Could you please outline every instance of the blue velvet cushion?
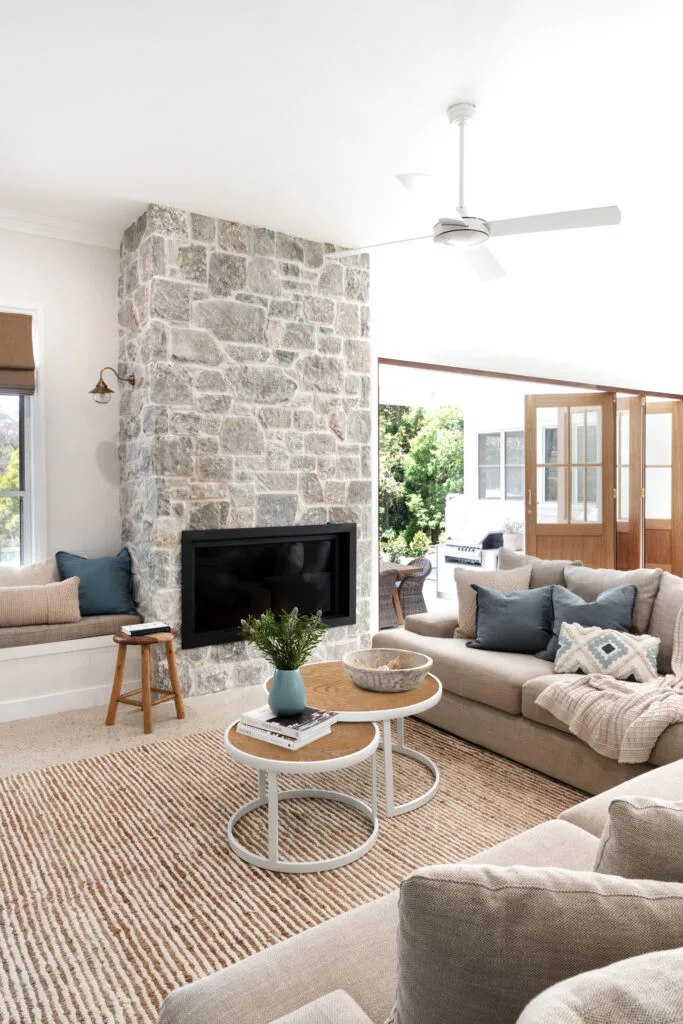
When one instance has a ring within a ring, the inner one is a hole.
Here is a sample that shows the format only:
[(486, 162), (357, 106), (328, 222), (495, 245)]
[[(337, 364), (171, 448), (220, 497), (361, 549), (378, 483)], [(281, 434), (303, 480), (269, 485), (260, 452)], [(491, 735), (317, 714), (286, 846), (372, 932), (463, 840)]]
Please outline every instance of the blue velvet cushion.
[(636, 585), (628, 584), (603, 591), (594, 602), (587, 602), (577, 595), (558, 585), (554, 585), (552, 594), (553, 614), (553, 622), (552, 637), (546, 649), (537, 653), (537, 657), (554, 662), (558, 647), (560, 630), (563, 622), (579, 624), (585, 626), (593, 626), (625, 632), (631, 630), (638, 590)]
[(87, 558), (60, 551), (55, 554), (61, 580), (76, 576), (79, 578), (79, 603), (82, 616), (113, 614), (136, 614), (131, 588), (131, 558), (127, 548), (123, 548), (116, 557)]
[(552, 585), (522, 591), (504, 592), (474, 584), (470, 584), (477, 598), (475, 637), (467, 646), (481, 649), (533, 654), (545, 649), (549, 644), (552, 634)]

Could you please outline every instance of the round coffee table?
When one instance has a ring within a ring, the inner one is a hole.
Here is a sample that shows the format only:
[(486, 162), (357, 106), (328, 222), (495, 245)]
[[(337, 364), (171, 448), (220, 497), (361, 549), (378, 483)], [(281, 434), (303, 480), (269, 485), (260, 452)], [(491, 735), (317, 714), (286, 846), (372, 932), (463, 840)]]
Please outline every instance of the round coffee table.
[[(227, 828), (228, 843), (235, 854), (252, 865), (279, 872), (304, 873), (325, 871), (349, 864), (365, 854), (375, 843), (378, 832), (376, 797), (376, 766), (375, 753), (379, 743), (378, 727), (370, 723), (336, 723), (329, 734), (295, 752), (238, 733), (235, 721), (224, 733), (225, 750), (231, 758), (258, 771), (258, 797), (239, 808), (230, 818)], [(306, 799), (331, 800), (354, 808), (372, 823), (372, 832), (360, 846), (338, 856), (316, 861), (285, 861), (280, 859), (278, 847), (278, 807), (281, 800)], [(334, 790), (300, 789), (278, 792), (277, 774), (310, 774), (339, 770), (361, 762), (371, 758), (371, 804)], [(268, 807), (268, 855), (264, 856), (253, 853), (240, 843), (233, 832), (237, 822), (246, 815), (263, 806)]]
[[(406, 746), (404, 738), (404, 721), (406, 717), (420, 713), (436, 705), (442, 697), (442, 684), (434, 675), (428, 674), (418, 687), (408, 692), (396, 693), (382, 693), (364, 690), (354, 685), (341, 662), (324, 662), (303, 666), (302, 671), (308, 704), (322, 710), (338, 712), (341, 722), (356, 723), (365, 722), (382, 723), (383, 735), (381, 744), (384, 754), (386, 815), (394, 817), (422, 806), (436, 794), (439, 786), (439, 771), (433, 761), (424, 754)], [(393, 753), (407, 757), (427, 767), (433, 775), (434, 781), (428, 790), (413, 800), (397, 805), (394, 800)], [(397, 742), (393, 744), (391, 726), (393, 720), (397, 721)], [(270, 689), (272, 677), (265, 682), (266, 691)]]

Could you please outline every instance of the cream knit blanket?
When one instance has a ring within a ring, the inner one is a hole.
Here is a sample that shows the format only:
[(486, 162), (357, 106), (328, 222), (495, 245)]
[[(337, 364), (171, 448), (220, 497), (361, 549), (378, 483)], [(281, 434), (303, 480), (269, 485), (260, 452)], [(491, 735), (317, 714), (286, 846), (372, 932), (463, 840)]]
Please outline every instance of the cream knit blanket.
[(557, 675), (545, 677), (549, 684), (536, 699), (535, 703), (549, 712), (565, 724), (571, 732), (600, 754), (623, 763), (639, 763), (648, 761), (656, 742), (669, 725), (683, 721), (683, 609), (680, 610), (675, 624), (672, 663), (673, 673), (644, 683), (624, 682), (602, 674), (580, 675)]

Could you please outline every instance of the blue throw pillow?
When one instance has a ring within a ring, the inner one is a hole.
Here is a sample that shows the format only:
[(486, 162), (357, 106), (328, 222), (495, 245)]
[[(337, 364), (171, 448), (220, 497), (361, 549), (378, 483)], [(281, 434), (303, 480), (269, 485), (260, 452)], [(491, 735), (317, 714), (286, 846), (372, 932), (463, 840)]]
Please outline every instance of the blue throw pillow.
[(563, 622), (579, 624), (585, 626), (598, 626), (604, 629), (611, 629), (627, 633), (631, 629), (638, 589), (635, 585), (629, 584), (603, 591), (594, 602), (587, 602), (577, 595), (558, 585), (554, 585), (552, 594), (553, 614), (553, 635), (545, 651), (538, 652), (537, 657), (554, 662), (558, 647), (560, 630)]
[(132, 598), (131, 561), (130, 554), (127, 548), (123, 548), (116, 557), (87, 558), (60, 551), (55, 554), (61, 581), (74, 576), (79, 577), (79, 603), (82, 616), (114, 614), (136, 614), (136, 609)]
[(547, 648), (552, 635), (552, 585), (522, 591), (504, 592), (474, 584), (470, 584), (477, 597), (475, 640), (468, 642), (467, 646), (480, 649), (533, 654)]

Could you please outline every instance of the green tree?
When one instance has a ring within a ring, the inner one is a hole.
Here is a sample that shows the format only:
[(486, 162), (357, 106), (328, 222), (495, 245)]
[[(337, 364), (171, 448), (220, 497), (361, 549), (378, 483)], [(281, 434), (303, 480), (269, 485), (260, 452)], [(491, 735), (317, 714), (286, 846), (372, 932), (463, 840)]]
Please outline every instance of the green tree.
[[(0, 549), (19, 546), (20, 541), (20, 522), (19, 499), (15, 497), (0, 498)], [(10, 456), (6, 468), (0, 479), (0, 490), (18, 490), (20, 485), (20, 475), (19, 448), (14, 448)]]

